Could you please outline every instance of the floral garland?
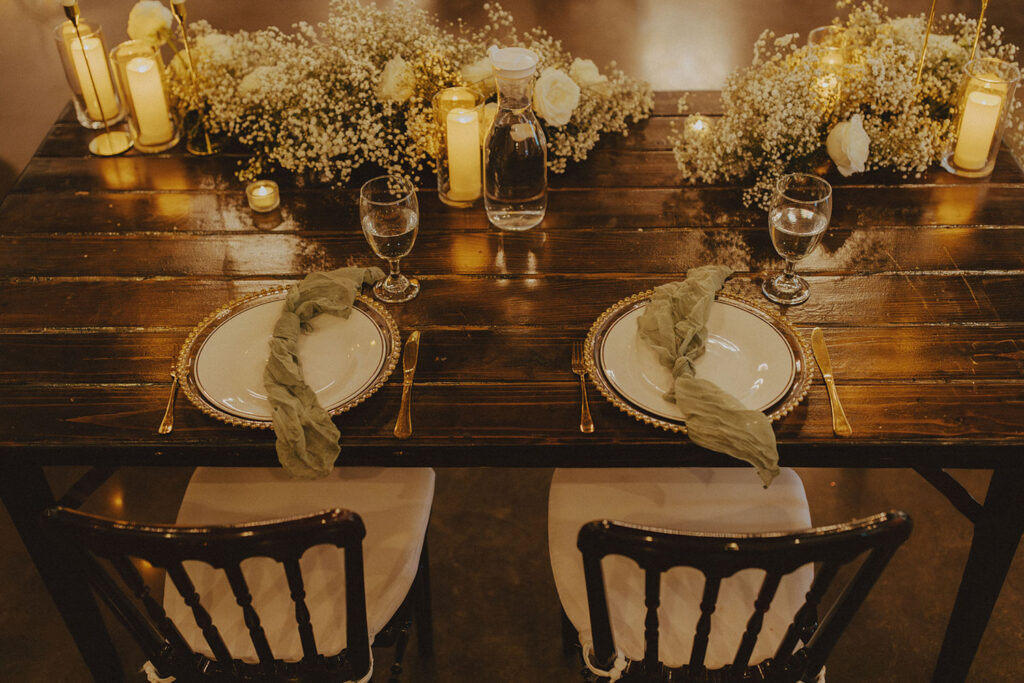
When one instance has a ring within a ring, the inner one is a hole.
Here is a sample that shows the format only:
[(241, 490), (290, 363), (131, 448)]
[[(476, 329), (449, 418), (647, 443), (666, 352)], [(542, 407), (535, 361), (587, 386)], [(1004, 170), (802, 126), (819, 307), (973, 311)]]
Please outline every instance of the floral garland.
[[(168, 66), (170, 91), (183, 109), (203, 109), (210, 133), (225, 134), (252, 150), (238, 174), (245, 181), (278, 169), (336, 184), (347, 183), (355, 169), (367, 164), (416, 176), (433, 166), (436, 138), (431, 97), (446, 86), (475, 84), (494, 93), (487, 48), (492, 44), (525, 46), (539, 55), (542, 69), (535, 87), (535, 108), (546, 128), (549, 170), (563, 173), (569, 160), (582, 161), (604, 132), (628, 133), (628, 123), (646, 119), (653, 107), (653, 95), (648, 84), (628, 77), (613, 65), (602, 74), (590, 60), (574, 59), (558, 42), (539, 27), (520, 35), (514, 28), (512, 17), (498, 5), (484, 5), (490, 24), (476, 32), (460, 24), (442, 28), (436, 17), (402, 0), (386, 10), (354, 0), (332, 0), (327, 21), (315, 26), (300, 22), (290, 35), (274, 27), (254, 32), (221, 33), (202, 21), (191, 25), (193, 54), (199, 79), (201, 103), (193, 90), (187, 65), (178, 54)], [(159, 42), (169, 36), (159, 0), (144, 0), (137, 4), (136, 32)]]
[[(905, 176), (921, 174), (945, 153), (951, 132), (953, 104), (975, 38), (977, 21), (958, 14), (935, 19), (943, 34), (930, 36), (919, 88), (915, 83), (926, 30), (925, 16), (890, 17), (879, 0), (852, 7), (845, 23), (835, 19), (846, 58), (839, 64), (829, 64), (823, 46), (797, 46), (797, 33), (778, 37), (766, 30), (755, 43), (753, 64), (730, 74), (722, 94), (723, 116), (714, 120), (694, 114), (683, 128), (674, 130), (671, 140), (679, 170), (692, 181), (716, 182), (754, 179), (754, 185), (743, 193), (745, 204), (766, 207), (776, 179), (785, 173), (818, 169), (832, 160), (843, 175), (875, 169), (890, 169)], [(1018, 48), (1001, 42), (1002, 30), (994, 26), (982, 37), (977, 54), (1012, 61)], [(686, 112), (685, 96), (680, 102), (680, 112)], [(850, 0), (840, 0), (839, 7), (851, 5)]]

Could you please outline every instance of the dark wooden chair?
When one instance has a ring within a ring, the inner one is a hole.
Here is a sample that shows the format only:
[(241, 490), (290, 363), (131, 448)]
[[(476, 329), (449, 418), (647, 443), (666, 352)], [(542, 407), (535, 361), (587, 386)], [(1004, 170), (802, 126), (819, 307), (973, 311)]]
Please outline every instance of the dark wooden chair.
[[(821, 671), (831, 650), (900, 544), (910, 535), (911, 521), (904, 512), (890, 512), (847, 523), (787, 533), (731, 534), (682, 532), (604, 520), (587, 523), (578, 534), (578, 547), (582, 553), (593, 645), (590, 668), (602, 671), (621, 670), (621, 681), (697, 681), (706, 682), (759, 681), (784, 682), (813, 681)], [(693, 635), (688, 664), (672, 667), (664, 666), (659, 656), (659, 611), (662, 574), (678, 566), (698, 569), (704, 577), (703, 590), (693, 598), (699, 603), (699, 619), (690, 628)], [(625, 662), (617, 653), (612, 631), (607, 595), (615, 589), (607, 585), (601, 561), (616, 554), (633, 560), (644, 573), (645, 626), (643, 659)], [(747, 568), (765, 572), (731, 665), (713, 670), (706, 669), (704, 662), (710, 636), (715, 628), (715, 610), (724, 580)], [(751, 665), (751, 655), (762, 628), (762, 622), (783, 577), (809, 564), (817, 565), (813, 582), (775, 651), (774, 656)], [(818, 616), (824, 596), (843, 567), (863, 558), (819, 623)]]
[[(396, 676), (405, 646), (405, 638), (414, 615), (420, 629), (420, 650), (430, 650), (429, 606), (425, 545), (419, 557), (419, 570), (407, 596), (384, 629), (374, 635), (368, 630), (363, 551), (366, 529), (359, 514), (339, 508), (305, 516), (261, 522), (211, 526), (151, 525), (112, 520), (59, 507), (46, 512), (43, 523), (63, 541), (77, 547), (89, 582), (139, 644), (161, 676), (173, 676), (181, 683), (193, 681), (368, 681), (372, 670), (371, 639), (376, 634), (374, 645), (398, 643)], [(344, 649), (321, 654), (310, 616), (312, 601), (299, 558), (316, 546), (334, 546), (343, 554), (343, 609), (337, 620), (344, 623)], [(257, 611), (244, 563), (252, 558), (269, 558), (283, 566), (284, 585), (278, 587), (290, 600), (287, 616), (279, 610), (276, 618), (288, 617), (301, 643), (301, 659), (284, 662), (271, 648), (272, 627)], [(241, 614), (257, 657), (251, 662), (230, 653), (211, 614), (199, 599), (204, 590), (193, 581), (192, 564), (203, 563), (225, 575), (231, 592), (220, 600), (233, 600)], [(165, 593), (176, 588), (196, 623), (212, 656), (197, 651), (183, 635), (182, 624), (174, 622), (152, 593), (135, 563), (138, 559), (166, 572)]]

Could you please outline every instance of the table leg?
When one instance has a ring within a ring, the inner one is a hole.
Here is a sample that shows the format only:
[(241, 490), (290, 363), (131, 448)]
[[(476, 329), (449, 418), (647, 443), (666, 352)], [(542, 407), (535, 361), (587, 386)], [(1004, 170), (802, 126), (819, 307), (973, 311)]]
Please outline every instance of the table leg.
[[(113, 645), (92, 592), (82, 573), (67, 570), (72, 564), (67, 561), (64, 550), (60, 545), (48, 541), (39, 522), (42, 511), (55, 504), (55, 500), (41, 467), (23, 462), (0, 468), (0, 496), (41, 577), (75, 642), (83, 659), (95, 680), (102, 683), (115, 683), (124, 680), (120, 659)], [(17, 458), (8, 453), (3, 459), (9, 463)]]
[(987, 493), (983, 513), (976, 519), (972, 543), (957, 597), (932, 680), (937, 683), (966, 681), (973, 660), (1013, 559), (1024, 529), (1024, 496), (1020, 493), (1024, 485), (1024, 468), (994, 469)]

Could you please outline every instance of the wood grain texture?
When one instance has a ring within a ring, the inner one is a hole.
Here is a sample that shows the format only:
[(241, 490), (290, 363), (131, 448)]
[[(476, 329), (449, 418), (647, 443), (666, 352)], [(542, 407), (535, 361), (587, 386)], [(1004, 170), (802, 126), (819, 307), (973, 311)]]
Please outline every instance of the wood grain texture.
[[(0, 405), (0, 458), (32, 458), (39, 463), (271, 464), (274, 460), (271, 434), (227, 427), (179, 399), (173, 434), (157, 437), (175, 355), (192, 325), (236, 297), (296, 281), (312, 270), (377, 262), (358, 230), (357, 189), (301, 185), (282, 177), (282, 208), (265, 216), (250, 212), (235, 173), (244, 149), (202, 159), (181, 152), (99, 159), (85, 152), (89, 135), (65, 112), (0, 208)], [(764, 275), (782, 266), (768, 238), (764, 211), (741, 204), (745, 182), (687, 185), (675, 166), (668, 135), (684, 120), (676, 106), (680, 93), (657, 93), (655, 115), (622, 136), (604, 138), (587, 160), (552, 178), (548, 213), (542, 226), (526, 234), (502, 234), (490, 227), (481, 207), (460, 211), (439, 203), (430, 175), (420, 180), (421, 229), (416, 246), (402, 268), (420, 277), (424, 291), (417, 300), (389, 308), (403, 332), (423, 331), (414, 407), (415, 435), (399, 444), (391, 434), (401, 388), (396, 377), (366, 403), (336, 419), (344, 434), (343, 458), (349, 463), (521, 466), (732, 463), (728, 459), (631, 419), (590, 389), (597, 432), (587, 437), (578, 433), (579, 388), (569, 370), (569, 350), (604, 309), (626, 296), (683, 276), (689, 268), (717, 261), (737, 270), (726, 290), (765, 303), (758, 290)], [(798, 266), (813, 286), (810, 302), (781, 312), (806, 336), (814, 325), (825, 328), (844, 404), (855, 430), (851, 440), (832, 437), (827, 397), (817, 377), (807, 399), (776, 426), (783, 462), (792, 465), (985, 467), (1020, 463), (1024, 433), (1024, 173), (1005, 149), (991, 178), (967, 181), (933, 168), (917, 179), (876, 172), (843, 178), (832, 170), (836, 196), (832, 225), (820, 249)], [(689, 111), (720, 113), (717, 93), (694, 93)]]

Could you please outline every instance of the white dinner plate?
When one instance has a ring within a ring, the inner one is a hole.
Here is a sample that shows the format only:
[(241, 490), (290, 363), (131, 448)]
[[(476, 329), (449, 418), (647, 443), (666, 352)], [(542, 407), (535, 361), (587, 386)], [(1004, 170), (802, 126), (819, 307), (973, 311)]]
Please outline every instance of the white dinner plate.
[[(196, 328), (179, 355), (179, 377), (185, 377), (182, 385), (193, 402), (206, 412), (232, 423), (259, 427), (270, 426), (272, 411), (266, 396), (263, 379), (273, 328), (283, 308), (286, 291), (278, 290), (240, 300), (218, 311)], [(296, 347), (304, 378), (328, 413), (337, 414), (362, 401), (380, 386), (393, 370), (400, 348), (393, 320), (375, 303), (359, 296), (347, 319), (324, 313), (311, 321), (312, 331), (302, 333)]]
[[(696, 377), (711, 381), (735, 397), (747, 408), (767, 412), (773, 420), (786, 412), (805, 395), (809, 377), (802, 340), (793, 328), (782, 319), (741, 299), (720, 295), (711, 308), (707, 326), (708, 336), (704, 353), (695, 362)], [(683, 427), (684, 421), (678, 407), (663, 397), (672, 387), (672, 371), (660, 363), (654, 350), (638, 336), (637, 321), (646, 308), (650, 292), (618, 302), (597, 321), (588, 336), (587, 355), (595, 384), (612, 402), (636, 417), (646, 416), (661, 426), (670, 428)]]

